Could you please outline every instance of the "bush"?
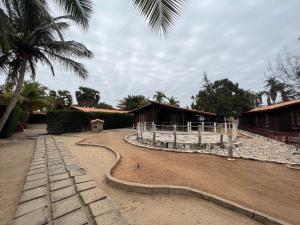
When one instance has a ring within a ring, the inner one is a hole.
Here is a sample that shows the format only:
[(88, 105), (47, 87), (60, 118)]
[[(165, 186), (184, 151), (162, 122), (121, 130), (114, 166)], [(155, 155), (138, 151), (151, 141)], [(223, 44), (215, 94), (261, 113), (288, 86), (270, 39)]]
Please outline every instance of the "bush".
[(47, 123), (48, 134), (60, 134), (70, 132), (79, 132), (91, 129), (90, 122), (93, 118), (94, 119), (98, 118), (105, 121), (104, 124), (104, 129), (110, 129), (123, 128), (132, 126), (133, 122), (133, 116), (128, 114), (112, 113), (88, 113), (80, 111), (74, 110), (56, 110), (52, 111), (49, 111), (47, 115), (48, 118)]
[(34, 114), (30, 114), (30, 115), (27, 122), (30, 123), (35, 124), (42, 123), (46, 123), (47, 121), (47, 115), (43, 113), (36, 113)]
[[(7, 138), (12, 136), (20, 122), (22, 121), (24, 117), (24, 113), (22, 109), (20, 107), (16, 106), (13, 110), (0, 133), (0, 138)], [(3, 105), (0, 105), (0, 114), (2, 117), (2, 115), (7, 107)]]

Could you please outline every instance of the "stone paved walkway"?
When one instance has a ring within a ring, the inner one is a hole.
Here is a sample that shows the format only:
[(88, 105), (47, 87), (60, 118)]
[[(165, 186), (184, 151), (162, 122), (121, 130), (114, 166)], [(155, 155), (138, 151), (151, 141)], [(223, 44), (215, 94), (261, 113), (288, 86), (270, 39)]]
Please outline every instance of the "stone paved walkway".
[(91, 225), (123, 225), (127, 224), (120, 212), (109, 198), (86, 173), (86, 171), (72, 155), (70, 151), (66, 149), (61, 142), (50, 136), (37, 138), (36, 147), (26, 179), (24, 186), (14, 218), (11, 222), (11, 225), (41, 225), (45, 224), (50, 225), (82, 225), (86, 224)]

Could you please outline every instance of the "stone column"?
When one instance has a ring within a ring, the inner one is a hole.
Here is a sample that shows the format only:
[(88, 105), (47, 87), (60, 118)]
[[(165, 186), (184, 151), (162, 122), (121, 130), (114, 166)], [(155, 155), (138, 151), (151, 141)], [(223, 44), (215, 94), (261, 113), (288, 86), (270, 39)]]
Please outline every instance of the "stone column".
[(138, 121), (136, 129), (137, 133), (137, 140), (139, 140), (139, 133), (140, 127), (140, 123)]
[(232, 129), (233, 135), (232, 133), (233, 137), (233, 140), (236, 141), (237, 137), (237, 131), (238, 127), (237, 129), (237, 124), (233, 123), (232, 125)]
[(228, 158), (231, 159), (233, 158), (233, 148), (232, 135), (228, 135)]
[(156, 136), (155, 138), (156, 132), (156, 126), (153, 121), (152, 125), (153, 137), (153, 146), (157, 145), (155, 144), (156, 142)]
[(175, 123), (173, 126), (174, 143), (173, 145), (174, 149), (176, 149), (177, 143), (177, 130), (176, 132), (177, 128)]
[(227, 134), (227, 122), (225, 122), (224, 125), (225, 134)]
[(200, 139), (202, 139), (201, 134), (201, 125), (198, 125), (198, 138), (199, 148), (201, 145), (202, 140)]
[(205, 131), (204, 122), (202, 122), (202, 132), (204, 132)]
[(143, 136), (144, 123), (140, 123), (140, 130), (141, 134), (140, 132), (141, 135), (140, 136), (142, 142)]
[(216, 130), (216, 122), (214, 122), (214, 133), (218, 132)]
[(147, 132), (147, 125), (145, 121), (143, 124), (144, 128), (143, 126), (145, 132), (146, 130)]

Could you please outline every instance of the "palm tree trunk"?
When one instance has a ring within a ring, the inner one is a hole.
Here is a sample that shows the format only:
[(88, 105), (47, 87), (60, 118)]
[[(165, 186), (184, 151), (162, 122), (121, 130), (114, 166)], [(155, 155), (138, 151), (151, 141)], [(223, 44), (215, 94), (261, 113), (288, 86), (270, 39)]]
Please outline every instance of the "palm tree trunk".
[(22, 62), (21, 67), (20, 74), (17, 83), (14, 93), (5, 111), (0, 120), (0, 133), (9, 117), (17, 102), (20, 95), (24, 79), (26, 70), (27, 61), (27, 57), (24, 57)]

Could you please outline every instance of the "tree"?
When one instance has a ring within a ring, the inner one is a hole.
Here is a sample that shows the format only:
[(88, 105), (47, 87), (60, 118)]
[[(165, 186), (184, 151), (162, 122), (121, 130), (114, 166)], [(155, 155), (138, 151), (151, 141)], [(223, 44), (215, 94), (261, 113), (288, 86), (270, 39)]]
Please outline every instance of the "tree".
[(229, 117), (230, 116), (239, 116), (245, 111), (249, 110), (255, 106), (255, 98), (254, 94), (249, 91), (244, 90), (240, 88), (238, 84), (226, 79), (217, 80), (213, 82), (209, 81), (206, 74), (204, 74), (203, 83), (202, 87), (196, 96), (192, 96), (193, 102), (191, 108), (195, 109), (213, 112), (221, 116)]
[(41, 110), (45, 107), (47, 107), (52, 104), (51, 103), (48, 96), (47, 95), (46, 91), (48, 88), (37, 82), (33, 82), (25, 81), (21, 91), (22, 101), (22, 105), (24, 109), (26, 116), (25, 122), (29, 117), (30, 113), (35, 110)]
[(179, 106), (180, 102), (174, 97), (172, 95), (169, 99), (168, 97), (169, 104), (176, 106)]
[(97, 106), (96, 108), (109, 109), (113, 110), (114, 108), (114, 107), (104, 102), (100, 102)]
[(84, 87), (80, 86), (82, 87), (79, 87), (79, 91), (76, 91), (75, 94), (78, 104), (81, 107), (95, 107), (97, 106), (100, 99), (100, 95), (99, 91), (92, 89), (93, 88)]
[(300, 57), (285, 50), (285, 51), (278, 54), (276, 58), (275, 62), (272, 63), (270, 62), (267, 68), (266, 75), (269, 77), (276, 79), (278, 83), (280, 83), (279, 87), (283, 90), (283, 94), (281, 91), (281, 97), (286, 98), (281, 100), (283, 100), (292, 99), (300, 96)]
[(50, 90), (49, 93), (49, 95), (52, 100), (52, 107), (55, 109), (65, 109), (63, 110), (70, 108), (72, 105), (72, 96), (69, 91), (65, 90), (58, 90), (57, 92), (52, 90)]
[(155, 101), (160, 103), (164, 103), (167, 98), (167, 97), (164, 92), (160, 91), (156, 91), (154, 95), (153, 96), (153, 100), (155, 100)]
[(128, 96), (123, 98), (123, 99), (119, 101), (118, 108), (129, 111), (143, 106), (147, 104), (148, 103), (148, 99), (145, 96), (141, 95), (128, 95)]
[[(0, 69), (4, 70), (8, 75), (7, 81), (15, 82), (16, 86), (12, 97), (3, 115), (0, 120), (0, 131), (1, 131), (12, 110), (15, 106), (20, 95), (24, 79), (26, 73), (31, 73), (31, 77), (34, 79), (36, 75), (36, 67), (38, 63), (44, 64), (50, 67), (52, 74), (55, 75), (52, 63), (57, 62), (66, 68), (71, 70), (83, 79), (87, 78), (88, 73), (84, 65), (73, 60), (74, 57), (79, 57), (92, 58), (92, 53), (83, 45), (74, 41), (65, 41), (61, 33), (69, 27), (68, 21), (74, 20), (72, 16), (63, 16), (49, 19), (49, 15), (43, 11), (37, 10), (34, 0), (20, 0), (18, 1), (11, 1), (16, 4), (9, 4), (10, 1), (5, 1), (5, 9), (0, 8), (2, 22), (3, 21), (8, 27), (5, 32), (0, 31), (1, 37), (5, 36), (9, 42), (9, 48), (2, 48), (0, 54)], [(48, 7), (44, 1), (38, 1), (42, 8)], [(5, 45), (1, 42), (1, 46)]]
[[(0, 132), (4, 125), (15, 105), (20, 94), (25, 75), (28, 70), (27, 66), (29, 66), (32, 73), (32, 77), (35, 78), (35, 71), (36, 63), (41, 62), (49, 66), (54, 76), (52, 61), (59, 61), (67, 68), (73, 69), (75, 73), (84, 78), (87, 77), (87, 72), (82, 64), (72, 60), (69, 56), (90, 57), (93, 55), (82, 45), (75, 42), (64, 42), (63, 37), (62, 30), (67, 28), (68, 24), (60, 20), (67, 19), (72, 20), (86, 29), (89, 24), (89, 19), (92, 13), (92, 2), (88, 0), (73, 1), (75, 0), (54, 1), (69, 15), (53, 18), (50, 14), (46, 0), (1, 0), (0, 9), (0, 19), (1, 23), (0, 30), (0, 44), (1, 48), (0, 55), (0, 70), (9, 71), (9, 79), (13, 79), (16, 83), (16, 87), (12, 98), (0, 120)], [(133, 3), (145, 17), (149, 24), (152, 30), (162, 32), (166, 35), (168, 31), (181, 11), (183, 7), (184, 0), (132, 0)], [(55, 37), (55, 31), (60, 40)]]
[(268, 90), (267, 93), (268, 91), (268, 96), (270, 96), (270, 100), (271, 99), (273, 103), (275, 103), (277, 96), (277, 94), (280, 90), (280, 85), (278, 81), (275, 77), (270, 77), (264, 82), (266, 83), (265, 88), (269, 89)]

